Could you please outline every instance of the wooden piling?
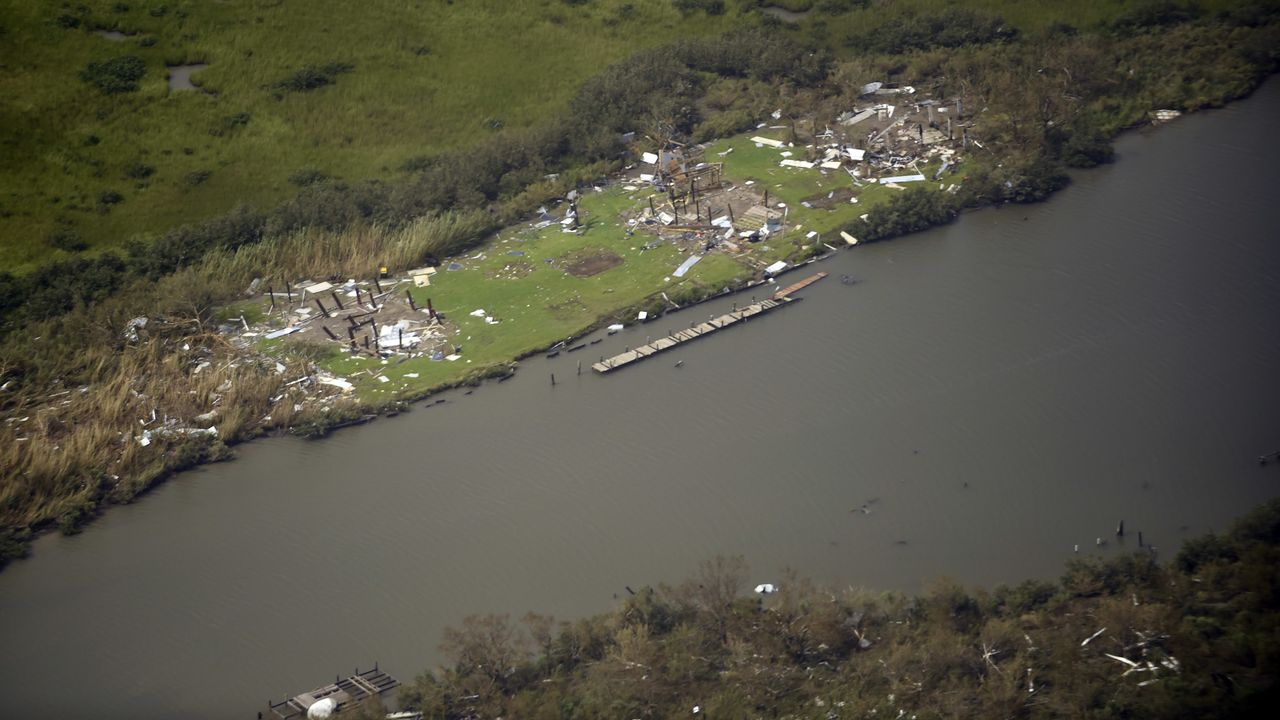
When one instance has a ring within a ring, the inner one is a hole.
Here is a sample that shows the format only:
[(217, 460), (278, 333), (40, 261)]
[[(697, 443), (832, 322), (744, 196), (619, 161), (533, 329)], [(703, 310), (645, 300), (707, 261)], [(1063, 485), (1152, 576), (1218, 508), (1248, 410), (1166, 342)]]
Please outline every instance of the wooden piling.
[(376, 289), (379, 294), (382, 294), (383, 290), (379, 282), (377, 277), (372, 278)]
[(344, 306), (336, 292), (331, 290), (330, 293), (333, 300), (337, 306), (339, 310), (345, 310), (345, 306)]
[(270, 306), (271, 310), (275, 310), (275, 303), (274, 294), (272, 286), (268, 286), (268, 296), (270, 300)]
[(320, 299), (318, 297), (314, 299), (315, 303), (321, 312), (326, 318), (330, 317), (330, 313), (328, 311), (323, 305)]
[(550, 376), (551, 384), (553, 387), (556, 385), (556, 381), (554, 373), (551, 373)]
[(410, 291), (406, 289), (405, 293), (409, 304), (412, 310), (417, 311), (418, 309)]
[(340, 340), (326, 325), (321, 325), (322, 329), (326, 334), (329, 338), (335, 341)]

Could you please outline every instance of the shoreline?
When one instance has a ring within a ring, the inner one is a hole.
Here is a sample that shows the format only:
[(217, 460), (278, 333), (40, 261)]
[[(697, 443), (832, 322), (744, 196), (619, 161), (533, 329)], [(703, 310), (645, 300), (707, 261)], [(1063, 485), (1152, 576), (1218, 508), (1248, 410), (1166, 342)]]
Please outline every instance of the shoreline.
[[(253, 426), (241, 437), (229, 441), (189, 442), (176, 446), (186, 457), (184, 462), (163, 469), (122, 500), (111, 498), (109, 491), (101, 492), (92, 510), (77, 518), (71, 532), (62, 527), (63, 534), (76, 534), (113, 504), (130, 504), (179, 473), (202, 464), (235, 460), (233, 447), (241, 443), (286, 433), (309, 439), (320, 439), (344, 427), (366, 424), (384, 416), (394, 416), (447, 391), (465, 387), (477, 387), (487, 380), (497, 379), (499, 383), (515, 374), (521, 361), (539, 354), (544, 354), (561, 345), (568, 346), (600, 330), (615, 320), (635, 317), (639, 310), (651, 311), (647, 323), (713, 300), (766, 284), (767, 280), (757, 272), (749, 279), (720, 289), (702, 288), (682, 305), (672, 308), (661, 290), (623, 308), (598, 317), (581, 331), (502, 361), (475, 368), (459, 379), (410, 390), (377, 403), (363, 398), (351, 408), (322, 417), (309, 417), (283, 427)], [(55, 517), (33, 526), (10, 529), (0, 540), (11, 545), (7, 548), (0, 547), (0, 573), (10, 560), (30, 558), (33, 540), (62, 526), (61, 519)], [(987, 201), (981, 205), (960, 208), (956, 216), (887, 239), (907, 235), (954, 221), (966, 212), (992, 208), (1000, 210), (1007, 202)], [(836, 250), (828, 250), (790, 265), (774, 278), (834, 256)], [(1123, 129), (1116, 137), (1133, 132), (1155, 131), (1168, 121), (1143, 123)], [(1245, 94), (1230, 101), (1246, 100), (1273, 76), (1267, 74)], [(604, 180), (610, 184), (624, 182), (626, 177), (617, 172)], [(1030, 202), (1046, 202), (1055, 190)], [(269, 354), (249, 352), (248, 357), (271, 358)], [(487, 248), (493, 239), (491, 235), (479, 248)], [(847, 251), (855, 246), (836, 248)]]

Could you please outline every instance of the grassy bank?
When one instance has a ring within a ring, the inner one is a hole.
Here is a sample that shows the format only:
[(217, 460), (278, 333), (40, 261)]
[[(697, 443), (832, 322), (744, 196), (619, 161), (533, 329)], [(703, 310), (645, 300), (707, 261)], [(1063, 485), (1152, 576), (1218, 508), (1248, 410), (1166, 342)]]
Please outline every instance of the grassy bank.
[[(983, 5), (962, 13), (933, 3), (819, 3), (796, 25), (765, 18), (749, 3), (627, 4), (596, 1), (537, 5), (560, 20), (513, 19), (508, 4), (469, 4), (465, 12), (434, 5), (366, 13), (333, 6), (328, 28), (350, 18), (349, 36), (369, 43), (304, 44), (343, 50), (332, 57), (289, 55), (292, 38), (265, 50), (291, 21), (311, 39), (326, 33), (275, 4), (248, 12), (230, 5), (90, 6), (65, 19), (51, 9), (14, 8), (3, 20), (6, 53), (27, 48), (4, 101), (6, 148), (15, 148), (3, 221), (35, 222), (65, 182), (94, 206), (72, 218), (103, 236), (86, 250), (48, 249), (35, 226), (5, 230), (17, 275), (0, 272), (0, 409), (0, 514), (6, 558), (21, 551), (31, 530), (56, 525), (72, 533), (106, 503), (127, 502), (174, 470), (226, 454), (225, 446), (279, 428), (323, 429), (429, 391), (504, 370), (511, 360), (671, 295), (683, 302), (747, 279), (773, 259), (803, 257), (843, 229), (868, 242), (948, 221), (967, 206), (1041, 200), (1065, 181), (1064, 168), (1107, 161), (1111, 132), (1146, 120), (1157, 107), (1190, 110), (1240, 97), (1276, 67), (1276, 5), (1238, 6), (1102, 5), (1075, 19), (1054, 3), (1020, 3), (1005, 20)], [(217, 328), (235, 317), (257, 324), (268, 317), (261, 300), (245, 294), (250, 284), (371, 277), (382, 264), (398, 275), (430, 258), (456, 259), (463, 269), (438, 273), (431, 290), (413, 290), (419, 303), (431, 296), (450, 319), (463, 361), (409, 360), (380, 371), (320, 343), (248, 343)], [(621, 180), (584, 196), (582, 234), (530, 228), (529, 212), (632, 162), (663, 140), (714, 140), (704, 158), (724, 162), (725, 181), (787, 204), (788, 233), (735, 252), (709, 254), (684, 280), (670, 274), (693, 247), (672, 242), (649, 248), (623, 222), (651, 198), (642, 185)], [(967, 132), (982, 146), (964, 149), (961, 167), (933, 183), (937, 159), (916, 164), (932, 181), (913, 190), (854, 183), (839, 173), (779, 166), (780, 150), (749, 141), (757, 133), (797, 143), (788, 152), (805, 153), (814, 136), (861, 102), (860, 87), (873, 79), (914, 85), (922, 97), (963, 99)], [(557, 75), (482, 32), (473, 45), (409, 55), (468, 65), (449, 77), (410, 73), (381, 54), (405, 49), (369, 35), (406, 15), (405, 27), (492, 26), (546, 41), (548, 57), (607, 60), (649, 45), (604, 69), (581, 62)], [(484, 125), (486, 108), (441, 101), (447, 128), (428, 126), (415, 92), (372, 79), (376, 71), (488, 97), (482, 73), (501, 70), (505, 61), (521, 83), (505, 101), (521, 118)], [(157, 72), (158, 63), (207, 60), (211, 95), (166, 93)], [(391, 381), (361, 381), (350, 396), (316, 392), (306, 381), (323, 371), (352, 377), (368, 368)], [(109, 93), (79, 77), (128, 83), (131, 64), (105, 65), (131, 53), (144, 61), (137, 89)], [(607, 253), (621, 262), (594, 274), (575, 277), (566, 266)], [(162, 233), (178, 217), (201, 217), (247, 198), (257, 203)], [(209, 157), (212, 174), (180, 191), (164, 184), (198, 171)], [(231, 180), (217, 203), (198, 200), (224, 169)], [(140, 32), (120, 45), (91, 33), (98, 26)], [(101, 200), (114, 177), (129, 177), (132, 189)], [(835, 190), (853, 191), (858, 200), (817, 207)], [(187, 118), (175, 114), (191, 103), (226, 103)], [(492, 325), (468, 314), (480, 307), (498, 321)], [(133, 337), (129, 322), (141, 315), (150, 321)], [(155, 189), (155, 214), (139, 198)], [(713, 34), (746, 26), (750, 34)], [(555, 93), (538, 83), (555, 76)]]
[(1113, 558), (1071, 561), (1058, 582), (1026, 581), (1018, 585), (972, 590), (942, 579), (919, 596), (819, 587), (795, 575), (779, 579), (777, 594), (747, 596), (747, 566), (741, 559), (716, 558), (683, 584), (639, 589), (607, 614), (566, 623), (530, 613), (518, 623), (505, 616), (473, 616), (445, 632), (441, 648), (453, 664), (422, 676), (401, 691), (404, 704), (430, 718), (493, 717), (680, 717), (696, 712), (707, 717), (1128, 718), (1261, 718), (1274, 703), (1280, 663), (1280, 600), (1276, 561), (1280, 558), (1280, 504), (1273, 501), (1240, 520), (1229, 533), (1190, 540), (1172, 561), (1161, 563), (1149, 547)]

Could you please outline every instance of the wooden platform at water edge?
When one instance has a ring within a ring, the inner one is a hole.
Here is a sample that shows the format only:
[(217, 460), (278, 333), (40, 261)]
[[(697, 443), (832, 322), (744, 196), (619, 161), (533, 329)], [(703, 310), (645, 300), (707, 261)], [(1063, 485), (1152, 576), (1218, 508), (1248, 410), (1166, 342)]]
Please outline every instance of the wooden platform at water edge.
[(269, 703), (270, 711), (282, 720), (295, 720), (305, 718), (310, 707), (320, 700), (331, 698), (336, 704), (336, 710), (340, 711), (351, 704), (393, 689), (400, 684), (395, 678), (380, 670), (375, 665), (374, 669), (361, 672), (357, 669), (354, 674), (344, 679), (336, 679), (334, 684), (327, 685), (278, 703)]
[(647, 344), (611, 357), (603, 359), (592, 366), (595, 371), (604, 374), (659, 353), (681, 344), (713, 333), (737, 323), (756, 317), (793, 301), (791, 294), (825, 277), (825, 271), (816, 274), (776, 292), (771, 299), (756, 302), (716, 318), (696, 324), (665, 337), (659, 338)]

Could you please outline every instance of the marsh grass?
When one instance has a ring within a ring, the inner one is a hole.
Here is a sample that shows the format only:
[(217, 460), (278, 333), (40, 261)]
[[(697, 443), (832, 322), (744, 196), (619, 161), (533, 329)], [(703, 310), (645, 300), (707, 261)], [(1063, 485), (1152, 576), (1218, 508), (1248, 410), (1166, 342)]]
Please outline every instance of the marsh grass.
[[(0, 63), (23, 71), (0, 75), (0, 138), (7, 154), (0, 175), (0, 268), (24, 272), (50, 257), (66, 256), (42, 242), (62, 222), (77, 230), (93, 251), (120, 246), (132, 236), (153, 234), (225, 211), (246, 197), (267, 208), (294, 193), (288, 176), (304, 168), (343, 178), (393, 177), (406, 158), (435, 154), (492, 135), (487, 118), (508, 129), (533, 126), (563, 108), (582, 80), (637, 50), (684, 36), (716, 34), (745, 22), (741, 17), (715, 16), (688, 23), (668, 3), (603, 0), (572, 7), (555, 0), (513, 3), (490, 0), (451, 4), (435, 1), (415, 5), (319, 0), (301, 5), (192, 3), (158, 16), (140, 4), (118, 13), (109, 0), (90, 0), (66, 10), (55, 4), (0, 0), (6, 35), (0, 47)], [(138, 56), (147, 68), (135, 91), (105, 95), (75, 79), (90, 63), (112, 63), (125, 56)], [(165, 65), (207, 63), (192, 81), (209, 93), (168, 91)], [(156, 170), (144, 185), (119, 182), (129, 164), (142, 161)], [(109, 42), (90, 31), (96, 27), (116, 28), (132, 35), (125, 42)], [(94, 198), (114, 184), (123, 201), (105, 210)], [(69, 12), (79, 21), (66, 28), (56, 18)], [(227, 126), (230, 117), (248, 117), (246, 122)]]

